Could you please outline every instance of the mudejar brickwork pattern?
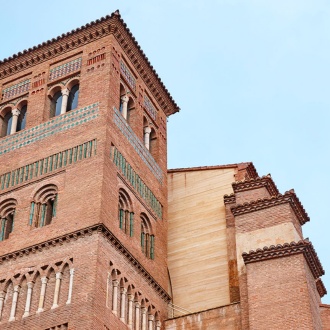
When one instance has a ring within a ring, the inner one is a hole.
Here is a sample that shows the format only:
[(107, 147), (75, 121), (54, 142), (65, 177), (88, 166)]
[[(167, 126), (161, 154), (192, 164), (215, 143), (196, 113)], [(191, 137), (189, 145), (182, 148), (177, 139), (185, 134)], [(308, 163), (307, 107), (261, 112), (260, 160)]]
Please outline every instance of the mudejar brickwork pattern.
[(111, 15), (0, 61), (0, 328), (35, 330), (130, 329), (134, 330), (243, 329), (330, 329), (330, 308), (320, 302), (326, 291), (321, 279), (324, 271), (310, 241), (304, 240), (301, 226), (310, 219), (293, 190), (281, 195), (270, 176), (259, 177), (252, 163), (171, 170), (167, 170), (167, 117), (180, 110), (121, 17), (117, 10)]

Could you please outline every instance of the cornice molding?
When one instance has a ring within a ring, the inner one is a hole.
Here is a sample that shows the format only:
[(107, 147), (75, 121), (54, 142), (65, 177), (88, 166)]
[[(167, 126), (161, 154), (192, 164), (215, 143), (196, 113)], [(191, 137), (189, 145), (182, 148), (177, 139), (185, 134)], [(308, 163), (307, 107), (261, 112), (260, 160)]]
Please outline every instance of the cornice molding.
[(115, 37), (132, 63), (167, 116), (175, 113), (180, 110), (178, 106), (166, 88), (155, 70), (144, 53), (124, 21), (122, 19), (118, 10), (110, 15), (108, 15), (74, 30), (43, 43), (18, 53), (1, 61), (0, 62), (0, 78), (4, 78), (10, 76), (28, 68), (66, 53), (84, 45), (111, 34)]
[(327, 292), (327, 291), (322, 280), (319, 277), (316, 281), (316, 287), (320, 296), (320, 298), (321, 298), (328, 293)]
[(242, 256), (245, 264), (246, 264), (279, 258), (286, 257), (299, 254), (303, 254), (310, 269), (315, 279), (317, 279), (325, 273), (311, 242), (306, 239), (298, 242), (284, 243), (286, 244), (276, 246), (272, 245), (269, 247), (265, 247), (262, 249), (258, 249), (255, 251), (251, 251), (248, 253), (243, 253)]
[(244, 214), (253, 212), (283, 204), (289, 203), (291, 207), (298, 219), (301, 226), (310, 220), (305, 210), (293, 190), (289, 191), (282, 195), (280, 194), (275, 197), (260, 199), (251, 202), (238, 205), (231, 208), (232, 212), (235, 216), (243, 215)]
[(277, 188), (270, 175), (266, 175), (268, 176), (259, 177), (248, 180), (241, 181), (232, 183), (232, 186), (235, 193), (261, 188), (263, 187), (267, 189), (267, 190), (271, 196), (276, 196), (280, 193), (279, 192)]
[(235, 204), (236, 202), (236, 197), (234, 193), (233, 193), (229, 195), (225, 194), (227, 195), (224, 195), (224, 204)]
[(115, 249), (125, 257), (128, 262), (136, 268), (136, 269), (152, 287), (163, 300), (167, 302), (171, 301), (171, 298), (168, 294), (151, 275), (114, 235), (104, 224), (97, 224), (63, 235), (37, 244), (0, 256), (0, 265), (7, 261), (15, 260), (18, 258), (26, 256), (31, 253), (42, 252), (43, 249), (47, 249), (68, 243), (73, 240), (83, 238), (88, 235), (99, 234), (106, 238)]

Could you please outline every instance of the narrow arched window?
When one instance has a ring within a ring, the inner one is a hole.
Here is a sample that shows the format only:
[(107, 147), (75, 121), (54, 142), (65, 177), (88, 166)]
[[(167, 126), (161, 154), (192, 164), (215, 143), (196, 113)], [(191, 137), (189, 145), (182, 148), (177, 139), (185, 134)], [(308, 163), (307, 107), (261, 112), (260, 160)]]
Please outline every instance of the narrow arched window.
[(4, 118), (5, 132), (4, 136), (5, 135), (10, 135), (11, 131), (13, 117), (11, 112), (9, 112), (9, 114), (8, 112)]
[(56, 216), (56, 210), (58, 195), (56, 186), (51, 184), (43, 187), (39, 189), (35, 195), (34, 199), (31, 203), (29, 222), (30, 225), (36, 227), (42, 227), (50, 224)]
[(60, 92), (59, 90), (57, 93), (55, 93), (51, 101), (50, 116), (50, 118), (60, 115), (61, 113), (62, 99), (63, 99), (61, 90)]
[(134, 213), (132, 209), (132, 204), (128, 195), (123, 189), (120, 189), (119, 194), (118, 216), (119, 220), (119, 228), (132, 238), (134, 235)]
[(147, 258), (154, 259), (155, 239), (154, 235), (152, 234), (150, 221), (146, 214), (142, 213), (141, 216), (141, 239), (140, 241), (141, 245), (141, 249), (143, 253)]
[(79, 91), (79, 84), (77, 84), (73, 86), (70, 91), (68, 100), (67, 107), (66, 111), (68, 111), (76, 109), (78, 105)]
[(27, 105), (24, 105), (20, 110), (20, 114), (18, 118), (17, 126), (16, 130), (17, 132), (21, 130), (25, 129), (26, 125), (27, 109)]
[(0, 241), (2, 241), (6, 239), (8, 239), (14, 228), (14, 221), (16, 206), (17, 203), (16, 200), (11, 198), (1, 202), (0, 205), (0, 221), (1, 219), (0, 226)]

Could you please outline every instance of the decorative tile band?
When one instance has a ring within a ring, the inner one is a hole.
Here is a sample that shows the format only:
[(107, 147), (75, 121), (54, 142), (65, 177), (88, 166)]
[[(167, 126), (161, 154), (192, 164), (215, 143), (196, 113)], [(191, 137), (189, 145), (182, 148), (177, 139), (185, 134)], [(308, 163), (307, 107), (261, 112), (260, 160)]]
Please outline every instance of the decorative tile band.
[(17, 185), (40, 176), (47, 173), (51, 173), (57, 169), (64, 168), (68, 166), (84, 159), (89, 158), (96, 154), (97, 142), (96, 138), (93, 140), (89, 141), (71, 148), (49, 156), (47, 157), (4, 174), (0, 176), (0, 191)]
[(144, 96), (144, 106), (145, 108), (154, 120), (156, 120), (157, 116), (157, 112), (149, 98), (145, 95)]
[(83, 124), (94, 119), (98, 117), (98, 102), (80, 109), (70, 111), (65, 114), (58, 116), (53, 118), (47, 122), (41, 124), (29, 129), (21, 131), (12, 135), (10, 135), (0, 140), (0, 156), (13, 150), (18, 149), (25, 146), (33, 143), (60, 132), (65, 131), (74, 127), (78, 125)]
[(51, 81), (58, 78), (63, 76), (80, 69), (82, 60), (81, 58), (76, 58), (78, 59), (75, 59), (62, 65), (56, 67), (50, 70), (49, 79)]
[(112, 160), (125, 177), (139, 194), (146, 202), (160, 219), (162, 219), (162, 205), (158, 200), (153, 193), (143, 181), (138, 174), (134, 171), (132, 167), (118, 150), (113, 146), (110, 156)]
[(162, 184), (163, 175), (162, 171), (150, 153), (139, 139), (132, 130), (118, 110), (114, 106), (114, 121), (117, 126), (120, 130), (126, 137), (141, 158), (158, 180)]
[(127, 81), (133, 89), (135, 92), (136, 88), (136, 80), (133, 75), (127, 67), (123, 61), (120, 61), (120, 70), (123, 75)]
[(2, 93), (3, 93), (3, 99), (8, 99), (20, 94), (24, 93), (28, 91), (30, 86), (30, 78), (19, 83), (4, 89)]

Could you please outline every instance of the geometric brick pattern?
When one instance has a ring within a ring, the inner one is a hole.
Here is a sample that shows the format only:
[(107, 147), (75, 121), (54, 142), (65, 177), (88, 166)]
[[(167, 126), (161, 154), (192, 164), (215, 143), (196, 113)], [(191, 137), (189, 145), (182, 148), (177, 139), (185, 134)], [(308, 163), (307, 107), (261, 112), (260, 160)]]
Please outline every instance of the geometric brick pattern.
[(30, 86), (30, 79), (27, 79), (10, 87), (6, 88), (2, 91), (3, 97), (3, 99), (8, 99), (28, 91)]
[(133, 75), (124, 63), (123, 61), (120, 61), (120, 70), (126, 80), (135, 92), (136, 88), (136, 80)]
[(124, 118), (114, 106), (114, 121), (117, 126), (120, 130), (125, 136), (134, 148), (138, 154), (144, 162), (156, 177), (161, 184), (163, 176), (162, 171), (150, 153), (144, 145), (132, 130), (130, 126), (129, 126)]
[(157, 118), (157, 112), (150, 100), (145, 94), (144, 96), (144, 106), (147, 111), (151, 116), (155, 121)]
[(114, 163), (124, 176), (130, 183), (144, 200), (146, 201), (148, 205), (161, 220), (162, 218), (162, 206), (153, 193), (144, 183), (140, 177), (133, 169), (131, 166), (119, 151), (115, 148), (113, 148), (113, 154), (111, 157)]
[(78, 59), (75, 59), (62, 65), (56, 67), (50, 70), (49, 79), (51, 81), (58, 78), (63, 76), (80, 69), (81, 67), (81, 63), (82, 59), (80, 58), (76, 58)]
[(18, 149), (36, 142), (60, 132), (68, 130), (78, 125), (83, 124), (94, 119), (98, 117), (98, 102), (80, 109), (70, 111), (63, 115), (58, 116), (53, 118), (47, 122), (41, 124), (26, 130), (17, 133), (9, 136), (1, 140), (0, 147), (0, 156), (13, 150)]
[(79, 161), (90, 157), (96, 154), (96, 141), (95, 139), (71, 148), (49, 156), (30, 164), (24, 166), (4, 174), (0, 176), (0, 191), (7, 188), (15, 186), (19, 184), (35, 178), (47, 173), (50, 173), (58, 169), (64, 168)]

